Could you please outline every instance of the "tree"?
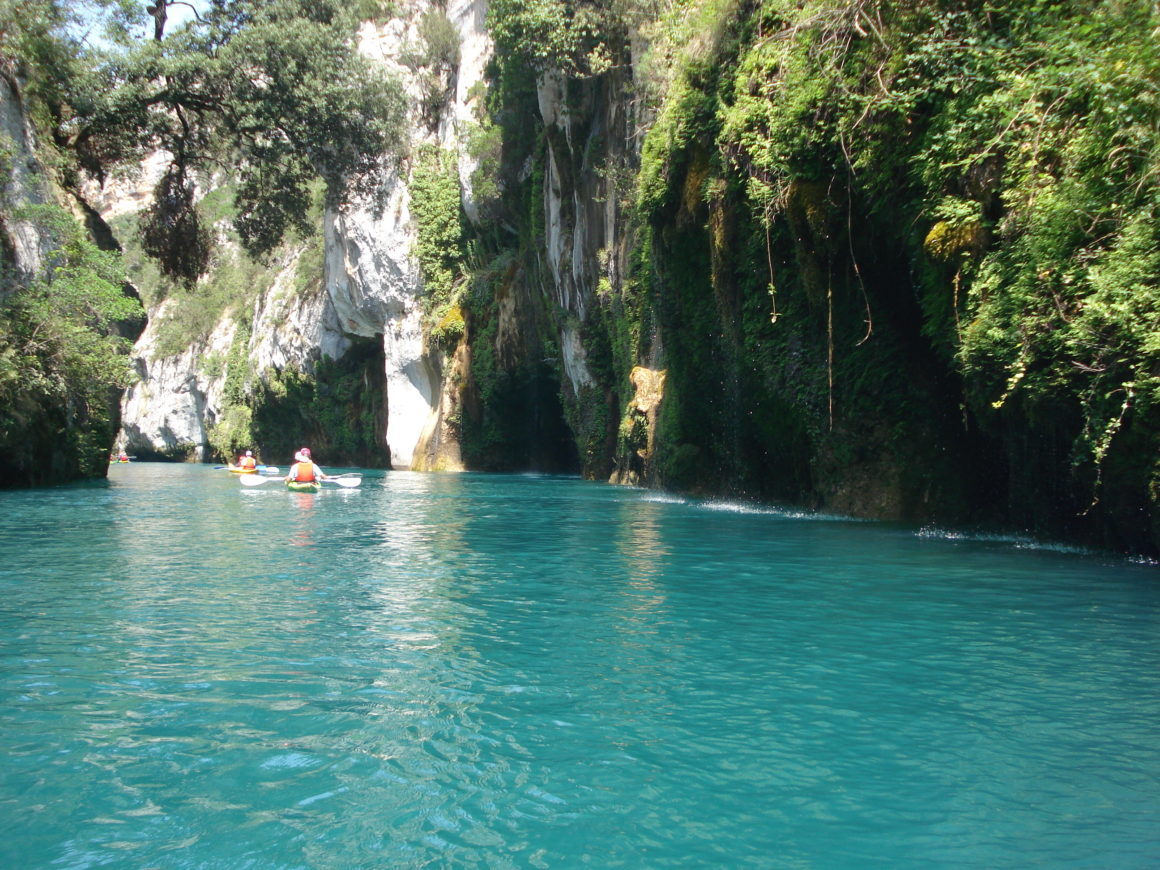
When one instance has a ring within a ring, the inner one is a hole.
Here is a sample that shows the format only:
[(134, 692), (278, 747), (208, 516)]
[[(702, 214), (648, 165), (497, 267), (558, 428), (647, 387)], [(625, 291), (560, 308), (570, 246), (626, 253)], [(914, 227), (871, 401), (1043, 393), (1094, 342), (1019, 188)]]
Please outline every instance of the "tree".
[(290, 229), (305, 229), (310, 184), (319, 177), (325, 182), (329, 205), (375, 196), (391, 158), (401, 148), (405, 98), (400, 85), (356, 52), (356, 21), (343, 5), (329, 0), (214, 0), (204, 13), (166, 33), (166, 7), (177, 5), (171, 0), (160, 0), (152, 9), (155, 37), (122, 50), (90, 50), (85, 56), (93, 66), (68, 82), (56, 117), (58, 140), (72, 149), (82, 167), (102, 181), (111, 172), (137, 165), (145, 155), (161, 149), (171, 155), (171, 163), (141, 224), (146, 249), (169, 275), (192, 282), (204, 271), (209, 255), (209, 236), (198, 217), (195, 190), (198, 178), (223, 173), (236, 177), (236, 227), (247, 251), (257, 257), (268, 253)]

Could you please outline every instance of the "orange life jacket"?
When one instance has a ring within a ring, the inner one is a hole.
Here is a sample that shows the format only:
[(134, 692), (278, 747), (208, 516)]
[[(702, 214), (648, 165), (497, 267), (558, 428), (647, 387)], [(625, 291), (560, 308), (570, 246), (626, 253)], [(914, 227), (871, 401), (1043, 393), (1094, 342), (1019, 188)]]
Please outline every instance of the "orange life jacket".
[(252, 457), (244, 457), (239, 460), (238, 466), (242, 468), (249, 469), (256, 468), (256, 460)]
[(313, 462), (308, 461), (299, 461), (294, 467), (296, 482), (315, 482), (315, 474)]

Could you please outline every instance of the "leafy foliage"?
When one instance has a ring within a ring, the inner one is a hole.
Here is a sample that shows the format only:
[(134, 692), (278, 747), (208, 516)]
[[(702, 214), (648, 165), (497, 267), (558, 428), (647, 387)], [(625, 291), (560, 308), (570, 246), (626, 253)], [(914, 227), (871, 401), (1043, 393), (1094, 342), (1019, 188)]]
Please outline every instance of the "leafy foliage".
[(171, 165), (159, 182), (153, 203), (147, 208), (141, 218), (141, 242), (144, 252), (157, 260), (168, 275), (192, 284), (202, 272), (209, 258), (210, 236), (195, 207), (195, 187), (186, 177), (181, 167)]
[(300, 446), (307, 443), (321, 463), (373, 466), (382, 464), (383, 449), (379, 434), (385, 431), (384, 378), (385, 365), (381, 340), (357, 340), (341, 360), (322, 359), (311, 374), (294, 368), (263, 372), (247, 402), (252, 438), (264, 457), (288, 457)]
[(417, 225), (417, 235), (414, 252), (418, 260), (425, 291), (425, 309), (433, 337), (444, 343), (453, 345), (462, 333), (465, 324), (460, 309), (464, 284), (464, 245), (458, 172), (453, 156), (439, 149), (428, 147), (418, 153), (410, 184), (411, 196), (411, 210)]
[(118, 333), (118, 326), (141, 316), (140, 302), (125, 292), (119, 255), (101, 250), (84, 238), (79, 226), (63, 210), (46, 206), (28, 209), (21, 217), (35, 222), (57, 240), (47, 272), (24, 286), (14, 285), (14, 275), (7, 276), (8, 299), (0, 312), (0, 446), (8, 481), (49, 481), (72, 475), (94, 477), (104, 473), (113, 436), (114, 390), (128, 385), (130, 374), (128, 358), (132, 343)]
[(456, 77), (461, 57), (460, 36), (454, 24), (441, 9), (432, 9), (423, 15), (419, 23), (420, 46), (408, 47), (400, 59), (415, 72), (421, 72), (421, 111), (432, 130), (437, 128), (441, 111), (454, 95)]
[(629, 5), (600, 0), (593, 2), (576, 2), (572, 0), (500, 0), (489, 4), (487, 16), (488, 29), (502, 56), (521, 59), (540, 71), (557, 70), (580, 76), (600, 75), (621, 62), (628, 38)]
[[(701, 267), (702, 279), (716, 292), (716, 307), (739, 298), (743, 332), (765, 370), (766, 387), (794, 393), (781, 372), (806, 368), (759, 348), (827, 355), (829, 422), (809, 427), (835, 457), (840, 433), (854, 414), (905, 423), (889, 437), (906, 444), (922, 414), (900, 390), (887, 394), (866, 375), (893, 372), (901, 383), (915, 384), (914, 355), (935, 352), (945, 372), (929, 387), (945, 398), (958, 380), (963, 421), (1006, 440), (1011, 463), (1019, 464), (1038, 431), (1046, 444), (1071, 441), (1070, 451), (1043, 464), (1072, 494), (1028, 509), (1044, 518), (1068, 504), (1097, 503), (1109, 484), (1103, 470), (1116, 470), (1116, 511), (1156, 511), (1157, 383), (1156, 335), (1160, 332), (1160, 241), (1154, 228), (1160, 194), (1157, 10), (1147, 3), (999, 2), (986, 6), (821, 0), (801, 4), (770, 0), (743, 9), (697, 2), (688, 19), (718, 14), (699, 47), (673, 53), (669, 89), (644, 146), (638, 199), (644, 215), (671, 235), (688, 219), (710, 220), (709, 245), (719, 247), (716, 227), (745, 226), (728, 191), (738, 191), (753, 222), (733, 244), (767, 280), (774, 329), (743, 314), (763, 310), (754, 275)], [(691, 350), (702, 366), (730, 350)], [(797, 405), (816, 422), (816, 398)], [(664, 418), (678, 423), (692, 412), (688, 405)], [(681, 379), (678, 365), (674, 396), (697, 372)]]
[(353, 43), (355, 22), (344, 5), (332, 2), (232, 0), (213, 4), (205, 16), (165, 37), (120, 53), (92, 56), (98, 63), (91, 73), (64, 82), (65, 100), (56, 107), (58, 130), (67, 137), (84, 167), (101, 179), (110, 171), (137, 163), (144, 154), (161, 148), (172, 155), (173, 165), (158, 191), (158, 201), (144, 225), (147, 249), (158, 256), (167, 273), (188, 280), (204, 271), (209, 254), (198, 226), (192, 184), (195, 172), (236, 171), (236, 225), (244, 245), (254, 257), (269, 253), (289, 229), (303, 230), (313, 179), (323, 178), (331, 204), (376, 196), (388, 158), (399, 150), (404, 101), (400, 86), (357, 54)]
[(320, 190), (315, 190), (307, 214), (312, 233), (303, 239), (295, 235), (288, 236), (269, 257), (256, 261), (240, 247), (238, 235), (233, 229), (233, 188), (227, 185), (208, 192), (199, 203), (199, 222), (203, 227), (212, 223), (218, 243), (212, 248), (210, 272), (194, 285), (172, 279), (160, 273), (155, 261), (145, 255), (140, 241), (142, 234), (135, 229), (144, 215), (126, 215), (115, 219), (114, 225), (119, 237), (126, 238), (123, 256), (127, 271), (153, 315), (154, 353), (157, 358), (176, 356), (207, 340), (227, 315), (243, 327), (261, 288), (270, 288), (289, 257), (296, 257), (295, 279), (286, 291), (298, 295), (315, 290), (322, 275), (323, 242), (320, 228), (321, 205)]
[(253, 412), (246, 400), (245, 382), (251, 374), (247, 352), (251, 331), (247, 323), (238, 323), (225, 363), (226, 380), (223, 391), (221, 412), (219, 418), (211, 425), (207, 426), (207, 435), (210, 446), (218, 457), (232, 461), (241, 451), (252, 448), (257, 441), (253, 431)]

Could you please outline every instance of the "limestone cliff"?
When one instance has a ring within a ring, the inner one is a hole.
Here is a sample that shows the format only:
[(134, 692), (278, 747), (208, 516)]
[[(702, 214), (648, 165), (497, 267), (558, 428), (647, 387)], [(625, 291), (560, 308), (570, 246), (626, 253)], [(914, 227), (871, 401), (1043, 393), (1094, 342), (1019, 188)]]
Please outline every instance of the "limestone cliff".
[[(957, 141), (960, 81), (927, 86), (928, 69), (898, 79), (905, 101), (880, 76), (894, 65), (858, 23), (759, 4), (674, 4), (650, 22), (620, 8), (598, 22), (569, 5), (473, 2), (411, 3), (394, 22), (362, 28), (362, 49), (405, 80), (411, 100), (410, 153), (376, 201), (323, 215), (321, 244), (284, 252), (277, 274), (256, 290), (247, 315), (226, 317), (192, 349), (169, 356), (150, 333), (140, 343), (142, 380), (127, 398), (125, 434), (130, 448), (203, 456), (243, 404), (256, 442), (277, 463), (300, 437), (344, 460), (417, 469), (541, 470), (897, 520), (1010, 525), (1154, 552), (1157, 546), (1156, 400), (1140, 403), (1136, 390), (1156, 377), (1150, 337), (1110, 368), (1069, 357), (1043, 338), (1044, 369), (1028, 368), (1023, 317), (1039, 318), (1042, 338), (1063, 329), (1094, 359), (1106, 351), (1079, 322), (1120, 305), (1061, 307), (1079, 276), (1118, 299), (1147, 299), (1137, 248), (1155, 223), (1120, 208), (1160, 176), (1145, 170), (1108, 205), (1125, 234), (1095, 234), (1058, 258), (1075, 260), (1050, 299), (1005, 306), (1005, 294), (1048, 294), (1055, 267), (1026, 260), (1017, 240), (1033, 224), (1003, 223), (1008, 184), (991, 145), (1038, 155), (1017, 124), (989, 130), (995, 118), (978, 108), (977, 142)], [(1076, 164), (1099, 200), (1110, 172), (1093, 170), (1113, 147)], [(894, 23), (937, 54), (952, 44), (908, 18)], [(433, 23), (454, 28), (458, 45), (421, 51)], [(1008, 79), (979, 77), (978, 107)], [(1087, 267), (1114, 253), (1124, 264), (1114, 276)], [(831, 67), (822, 45), (858, 47)], [(1072, 123), (1088, 123), (1080, 112), (1056, 130), (1061, 155)], [(1021, 204), (1029, 212), (1044, 205), (1032, 183)], [(1049, 160), (1029, 176), (1055, 177), (1061, 168)], [(448, 207), (445, 169), (455, 173), (454, 207)], [(1144, 301), (1124, 325), (1155, 316)], [(934, 160), (926, 136), (955, 155)], [(1076, 228), (1056, 229), (1050, 245), (1072, 239)], [(341, 441), (354, 420), (365, 436)], [(999, 25), (963, 12), (982, 31)], [(292, 409), (324, 405), (310, 420)], [(1048, 228), (1071, 208), (1042, 216)], [(891, 58), (912, 56), (904, 38)], [(812, 82), (840, 78), (833, 90)], [(813, 69), (799, 82), (788, 71)]]
[[(283, 372), (316, 374), (320, 360), (342, 360), (356, 338), (372, 341), (381, 348), (385, 416), (378, 459), (361, 455), (359, 460), (397, 468), (431, 465), (428, 453), (433, 438), (441, 442), (439, 467), (458, 467), (451, 434), (439, 423), (447, 404), (442, 395), (443, 353), (428, 347), (422, 329), (422, 283), (412, 255), (415, 231), (409, 208), (409, 160), (404, 159), (374, 203), (355, 203), (323, 214), (321, 262), (302, 263), (303, 246), (285, 248), (267, 286), (259, 287), (251, 311), (227, 310), (211, 334), (177, 355), (160, 356), (156, 334), (167, 313), (164, 302), (151, 313), (150, 326), (139, 343), (136, 367), (141, 380), (125, 394), (122, 444), (137, 455), (208, 460), (213, 453), (211, 431), (223, 418), (228, 370), (204, 362), (227, 357), (238, 333), (238, 321), (246, 323), (244, 356), (249, 394)], [(453, 2), (446, 10), (460, 34), (462, 62), (450, 73), (455, 86), (432, 120), (423, 103), (427, 71), (413, 62), (422, 18), (434, 7), (422, 2), (409, 5), (405, 16), (381, 25), (365, 24), (360, 34), (360, 49), (402, 78), (411, 100), (409, 139), (413, 151), (426, 142), (459, 152), (466, 208), (470, 209), (470, 160), (457, 146), (460, 124), (471, 116), (469, 90), (482, 74), (488, 50), (480, 2)], [(142, 199), (135, 188), (105, 199), (104, 210), (110, 214)], [(313, 435), (308, 429), (294, 436), (304, 441)], [(267, 457), (270, 462), (287, 460), (281, 455)]]
[[(157, 352), (158, 324), (164, 322), (169, 302), (163, 302), (151, 314), (151, 323), (137, 343), (134, 365), (138, 380), (126, 392), (122, 406), (121, 448), (142, 458), (187, 458), (211, 461), (209, 429), (218, 423), (223, 409), (227, 371), (206, 367), (206, 359), (226, 359), (240, 331), (234, 317), (224, 317), (207, 338), (172, 356)], [(326, 293), (288, 293), (301, 251), (300, 247), (289, 250), (276, 268), (271, 285), (263, 291), (248, 319), (253, 321), (252, 338), (245, 340), (249, 366), (259, 371), (280, 370), (289, 366), (304, 366), (324, 355), (339, 359), (350, 344), (341, 329), (335, 307)]]
[[(0, 217), (3, 234), (1, 240), (4, 262), (11, 264), (25, 278), (38, 274), (43, 267), (50, 240), (36, 221), (23, 214), (28, 207), (56, 201), (44, 167), (40, 159), (33, 129), (24, 109), (19, 83), (13, 74), (0, 73), (0, 150), (5, 166), (0, 196), (3, 206)], [(0, 285), (0, 299), (13, 285), (7, 283)]]
[[(435, 346), (424, 334), (423, 280), (413, 254), (417, 233), (410, 209), (409, 178), (414, 162), (404, 159), (376, 203), (354, 204), (324, 214), (320, 292), (302, 298), (292, 289), (301, 251), (286, 250), (269, 286), (258, 287), (252, 311), (226, 310), (216, 328), (182, 352), (167, 355), (156, 338), (167, 313), (167, 302), (151, 311), (150, 326), (139, 343), (136, 367), (140, 380), (125, 394), (122, 446), (137, 455), (208, 460), (214, 457), (212, 432), (226, 416), (228, 370), (205, 362), (227, 358), (238, 337), (238, 320), (249, 326), (242, 335), (250, 393), (273, 374), (292, 370), (315, 374), (319, 360), (341, 360), (356, 337), (381, 346), (385, 417), (380, 464), (396, 468), (463, 469), (460, 440), (473, 415), (507, 413), (480, 398), (479, 354), (497, 359), (505, 372), (533, 366), (532, 376), (515, 376), (523, 414), (547, 420), (546, 429), (529, 429), (523, 447), (501, 438), (493, 454), (473, 453), (477, 467), (517, 467), (528, 464), (576, 469), (574, 441), (591, 444), (598, 475), (607, 475), (621, 399), (593, 379), (581, 330), (601, 282), (618, 284), (627, 254), (623, 207), (606, 167), (630, 162), (627, 104), (612, 95), (623, 79), (609, 76), (580, 86), (558, 73), (545, 73), (536, 82), (537, 115), (524, 121), (543, 130), (547, 156), (542, 188), (534, 192), (545, 230), (538, 277), (524, 271), (496, 294), (492, 327), (483, 338), (479, 319), (458, 348)], [(479, 159), (464, 145), (481, 118), (481, 88), (492, 49), (485, 27), (486, 2), (458, 0), (445, 7), (459, 37), (459, 61), (451, 71), (415, 66), (422, 19), (437, 7), (421, 2), (409, 5), (404, 16), (381, 25), (365, 24), (360, 35), (361, 50), (402, 77), (411, 98), (409, 141), (413, 155), (426, 144), (455, 155), (465, 220), (478, 231), (490, 218), (480, 213), (472, 181)], [(137, 185), (93, 195), (107, 216), (138, 206), (163, 163), (147, 168)], [(445, 94), (432, 113), (431, 75), (441, 76)], [(556, 447), (536, 446), (547, 437)]]

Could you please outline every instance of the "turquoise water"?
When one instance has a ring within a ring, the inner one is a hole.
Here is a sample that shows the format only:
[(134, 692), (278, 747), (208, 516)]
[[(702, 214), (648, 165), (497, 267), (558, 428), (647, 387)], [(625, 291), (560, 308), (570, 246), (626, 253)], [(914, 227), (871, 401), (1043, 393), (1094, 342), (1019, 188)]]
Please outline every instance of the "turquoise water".
[(209, 466), (115, 465), (108, 484), (0, 494), (5, 559), (0, 570), (0, 868), (693, 868), (1143, 868), (1160, 866), (1160, 574), (1155, 567), (1017, 543), (695, 502), (564, 478), (393, 473), (368, 477), (362, 488), (299, 496), (270, 484), (250, 489)]

